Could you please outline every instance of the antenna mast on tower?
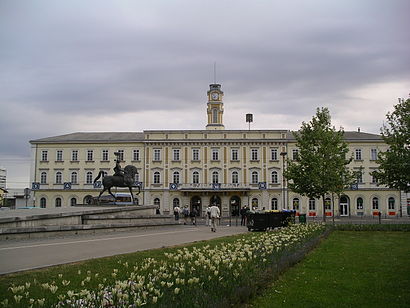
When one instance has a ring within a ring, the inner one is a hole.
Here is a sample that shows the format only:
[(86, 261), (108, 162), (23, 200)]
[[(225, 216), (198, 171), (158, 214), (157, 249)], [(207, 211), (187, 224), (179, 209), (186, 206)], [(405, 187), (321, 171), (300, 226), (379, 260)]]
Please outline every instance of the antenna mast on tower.
[(214, 84), (216, 84), (216, 62), (214, 62)]

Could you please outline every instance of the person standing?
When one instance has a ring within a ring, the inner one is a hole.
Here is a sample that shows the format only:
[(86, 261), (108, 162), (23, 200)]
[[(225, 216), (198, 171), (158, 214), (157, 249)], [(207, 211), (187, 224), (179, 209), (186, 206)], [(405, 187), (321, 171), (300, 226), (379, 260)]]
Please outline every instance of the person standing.
[(245, 226), (246, 224), (246, 207), (242, 207), (240, 211), (241, 219), (241, 226)]
[(206, 209), (206, 226), (211, 226), (211, 219), (210, 212), (211, 214), (210, 209), (211, 208), (209, 205)]
[(184, 225), (187, 225), (190, 212), (188, 208), (188, 206), (185, 206), (183, 209), (182, 213), (184, 217)]
[(175, 221), (178, 221), (179, 223), (179, 215), (181, 210), (180, 209), (177, 205), (176, 207), (175, 205), (174, 210)]
[(216, 219), (218, 219), (220, 215), (220, 210), (214, 203), (210, 208), (211, 226), (211, 230), (212, 232), (216, 232)]

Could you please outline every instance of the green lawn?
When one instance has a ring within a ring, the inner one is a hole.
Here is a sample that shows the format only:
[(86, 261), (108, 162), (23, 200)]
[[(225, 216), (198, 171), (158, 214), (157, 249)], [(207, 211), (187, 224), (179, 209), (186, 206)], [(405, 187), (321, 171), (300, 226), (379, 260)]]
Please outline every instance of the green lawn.
[(317, 249), (312, 252), (300, 263), (290, 269), (285, 273), (259, 297), (253, 300), (247, 307), (261, 308), (266, 307), (386, 307), (410, 307), (410, 232), (380, 232), (334, 231)]

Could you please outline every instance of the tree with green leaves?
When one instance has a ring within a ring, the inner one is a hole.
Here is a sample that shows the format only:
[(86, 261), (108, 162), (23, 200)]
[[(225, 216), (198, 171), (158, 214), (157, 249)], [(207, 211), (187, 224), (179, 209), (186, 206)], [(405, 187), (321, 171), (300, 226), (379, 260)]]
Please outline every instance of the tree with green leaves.
[(349, 170), (348, 166), (352, 158), (347, 158), (348, 150), (348, 146), (343, 137), (345, 132), (341, 129), (338, 132), (331, 124), (330, 111), (326, 108), (318, 108), (316, 114), (309, 123), (303, 122), (300, 130), (294, 133), (299, 151), (298, 158), (293, 161), (288, 159), (288, 165), (284, 174), (289, 182), (289, 188), (293, 191), (310, 198), (322, 198), (323, 202), (323, 220), (326, 220), (325, 209), (325, 195), (332, 193), (340, 195), (347, 186), (352, 183), (354, 177), (353, 173)]
[(387, 122), (381, 129), (382, 138), (389, 147), (387, 151), (379, 153), (378, 158), (379, 170), (372, 172), (380, 184), (406, 192), (410, 192), (410, 98), (405, 101), (401, 98), (400, 103), (394, 106), (394, 112), (386, 114)]

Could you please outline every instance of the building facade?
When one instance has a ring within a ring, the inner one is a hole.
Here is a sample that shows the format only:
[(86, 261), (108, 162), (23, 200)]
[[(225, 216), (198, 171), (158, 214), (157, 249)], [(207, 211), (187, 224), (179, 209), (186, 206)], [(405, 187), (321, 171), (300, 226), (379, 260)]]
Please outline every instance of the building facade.
[(0, 188), (6, 189), (7, 183), (7, 170), (4, 168), (0, 168)]
[[(159, 206), (162, 214), (172, 213), (173, 206), (196, 208), (202, 215), (209, 204), (216, 203), (220, 208), (223, 216), (238, 215), (241, 207), (248, 206), (253, 208), (271, 210), (292, 209), (310, 216), (322, 216), (322, 200), (308, 199), (288, 190), (286, 181), (282, 175), (287, 159), (296, 159), (298, 152), (291, 130), (226, 130), (223, 124), (223, 93), (219, 84), (212, 84), (208, 92), (207, 113), (208, 122), (205, 130), (149, 130), (141, 132), (77, 133), (40, 139), (31, 141), (33, 163), (31, 173), (32, 186), (35, 206), (46, 207), (60, 207), (86, 203), (93, 197), (98, 196), (100, 189), (94, 179), (101, 170), (112, 176), (115, 156), (113, 152), (118, 152), (123, 167), (129, 164), (133, 165), (139, 170), (134, 181), (143, 188), (141, 193), (136, 197), (138, 204), (153, 204)], [(350, 166), (353, 170), (362, 170), (362, 176), (358, 178), (358, 183), (339, 197), (331, 196), (326, 197), (326, 216), (371, 216), (380, 213), (390, 216), (405, 214), (400, 204), (400, 192), (379, 185), (371, 175), (372, 170), (377, 169), (377, 154), (388, 149), (380, 136), (361, 132), (344, 132), (353, 160)]]

